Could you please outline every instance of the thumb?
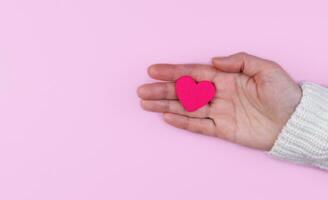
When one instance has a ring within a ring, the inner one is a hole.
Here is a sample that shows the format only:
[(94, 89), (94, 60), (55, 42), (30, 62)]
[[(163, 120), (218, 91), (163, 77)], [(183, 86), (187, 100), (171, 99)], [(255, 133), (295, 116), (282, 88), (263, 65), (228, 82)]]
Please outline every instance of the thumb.
[(253, 76), (261, 72), (277, 66), (279, 66), (271, 61), (267, 60), (245, 53), (238, 53), (225, 57), (215, 57), (212, 59), (212, 63), (214, 67), (220, 70), (225, 72), (236, 73), (244, 73), (244, 74), (249, 76)]

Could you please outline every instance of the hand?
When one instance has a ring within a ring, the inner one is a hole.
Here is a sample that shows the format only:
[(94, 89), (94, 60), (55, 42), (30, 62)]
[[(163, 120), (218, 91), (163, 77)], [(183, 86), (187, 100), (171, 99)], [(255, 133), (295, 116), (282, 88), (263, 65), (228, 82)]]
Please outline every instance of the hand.
[[(254, 148), (264, 150), (270, 150), (279, 134), (299, 103), (301, 98), (302, 93), (300, 88), (280, 66), (274, 62), (243, 53), (239, 53), (226, 57), (219, 57), (213, 58), (212, 62), (213, 66), (196, 64), (175, 65), (169, 64), (157, 64), (150, 66), (148, 72), (151, 78), (168, 82), (162, 82), (146, 84), (138, 88), (138, 94), (141, 99), (141, 106), (146, 110), (156, 112), (164, 113), (164, 120), (171, 125), (194, 132), (217, 137), (222, 138), (235, 143)], [(192, 77), (197, 81), (208, 80), (214, 83), (216, 87), (216, 96), (209, 104), (194, 112), (186, 112), (177, 99), (175, 92), (175, 85), (174, 81), (184, 75), (188, 75)]]

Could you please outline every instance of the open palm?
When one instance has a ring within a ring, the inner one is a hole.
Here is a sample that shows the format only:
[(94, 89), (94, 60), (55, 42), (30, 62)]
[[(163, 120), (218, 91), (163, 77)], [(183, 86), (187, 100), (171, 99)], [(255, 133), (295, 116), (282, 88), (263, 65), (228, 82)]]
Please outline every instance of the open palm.
[[(150, 77), (166, 82), (160, 82), (142, 85), (138, 90), (138, 95), (142, 99), (141, 104), (145, 110), (164, 113), (164, 120), (168, 123), (176, 127), (203, 134), (222, 138), (235, 143), (259, 149), (268, 150), (272, 147), (281, 130), (286, 123), (300, 101), (301, 95), (301, 89), (288, 75), (280, 66), (273, 62), (243, 53), (239, 53), (231, 56), (214, 58), (213, 65), (187, 64), (171, 65), (173, 64), (156, 64), (151, 66), (148, 71)], [(186, 112), (177, 99), (175, 92), (175, 80), (184, 75), (192, 76), (196, 81), (208, 80), (214, 82), (216, 89), (216, 96), (209, 104), (193, 112)]]

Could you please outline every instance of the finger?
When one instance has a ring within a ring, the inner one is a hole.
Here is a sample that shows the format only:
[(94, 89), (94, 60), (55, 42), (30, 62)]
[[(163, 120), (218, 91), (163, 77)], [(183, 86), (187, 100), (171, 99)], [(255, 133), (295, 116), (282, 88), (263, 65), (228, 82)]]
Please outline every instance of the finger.
[(181, 64), (177, 65), (169, 64), (156, 64), (149, 67), (148, 72), (149, 76), (153, 78), (154, 79), (166, 81), (174, 81), (178, 79), (180, 77), (186, 75), (193, 77), (196, 81), (208, 80), (211, 81), (213, 80), (216, 74), (217, 70), (208, 65), (194, 64)]
[(168, 82), (164, 83), (155, 83), (147, 84), (143, 85), (138, 88), (138, 95), (141, 99), (148, 100), (154, 100), (169, 99), (174, 100), (172, 99), (177, 99), (175, 91), (175, 84), (171, 82)]
[(191, 117), (205, 118), (209, 117), (210, 113), (210, 109), (208, 105), (205, 106), (195, 111), (191, 112), (189, 112), (185, 111), (181, 104), (178, 101), (174, 100), (160, 100), (154, 101), (142, 100), (141, 103), (142, 108), (148, 111), (166, 113), (173, 113), (181, 115), (183, 115)]
[(225, 72), (242, 73), (243, 73), (249, 76), (253, 76), (263, 71), (265, 71), (271, 69), (275, 67), (278, 67), (278, 65), (271, 61), (267, 60), (245, 53), (239, 53), (226, 57), (216, 57), (212, 59), (212, 63), (214, 67)]
[(215, 136), (215, 132), (216, 128), (214, 122), (210, 119), (193, 118), (185, 116), (169, 113), (164, 113), (163, 117), (166, 122), (171, 125), (175, 127), (187, 130), (192, 132), (204, 134), (204, 135)]

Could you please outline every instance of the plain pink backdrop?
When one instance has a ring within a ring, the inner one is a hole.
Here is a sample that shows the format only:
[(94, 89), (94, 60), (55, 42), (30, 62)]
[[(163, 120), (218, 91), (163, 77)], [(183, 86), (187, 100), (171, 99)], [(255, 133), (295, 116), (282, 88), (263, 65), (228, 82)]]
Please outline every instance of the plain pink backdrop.
[(155, 62), (188, 63), (196, 62), (208, 63), (212, 56), (226, 55), (239, 51), (244, 51), (277, 61), (297, 80), (309, 80), (328, 85), (328, 16), (326, 1), (266, 1), (172, 0), (159, 1), (149, 0), (0, 0), (0, 200), (136, 200), (170, 200), (265, 199), (269, 200), (286, 199), (327, 199), (328, 173), (318, 170), (289, 164), (269, 158), (265, 153), (241, 147), (216, 139), (188, 133), (166, 125), (159, 114), (148, 113), (141, 111), (135, 91), (139, 84), (152, 81), (146, 75), (147, 66)]

